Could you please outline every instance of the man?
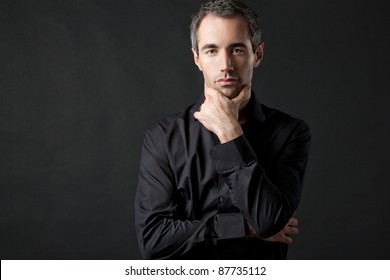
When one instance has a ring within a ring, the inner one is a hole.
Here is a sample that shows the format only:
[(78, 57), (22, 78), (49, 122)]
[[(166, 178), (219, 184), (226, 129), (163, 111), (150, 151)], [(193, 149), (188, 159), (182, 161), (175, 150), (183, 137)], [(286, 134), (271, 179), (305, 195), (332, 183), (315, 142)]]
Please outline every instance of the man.
[(263, 56), (264, 45), (260, 39), (260, 28), (256, 14), (240, 0), (222, 0), (206, 2), (194, 16), (191, 25), (191, 33), (194, 61), (204, 76), (204, 94), (198, 103), (151, 126), (145, 133), (135, 205), (135, 219), (137, 235), (144, 258), (168, 259), (286, 259), (287, 245), (292, 242), (291, 235), (298, 234), (297, 221), (293, 215), (299, 203), (309, 150), (310, 130), (305, 123), (279, 111), (260, 104), (251, 89), (253, 69), (259, 66)]

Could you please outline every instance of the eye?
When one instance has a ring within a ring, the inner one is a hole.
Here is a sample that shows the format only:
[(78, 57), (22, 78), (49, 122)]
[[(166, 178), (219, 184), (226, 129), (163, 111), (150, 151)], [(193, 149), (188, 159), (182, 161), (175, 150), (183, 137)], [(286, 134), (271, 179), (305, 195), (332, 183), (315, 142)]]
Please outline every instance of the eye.
[(210, 55), (214, 55), (218, 52), (217, 51), (216, 49), (207, 49), (205, 52), (205, 54)]
[(236, 55), (243, 55), (245, 53), (243, 49), (239, 48), (234, 48), (232, 51), (233, 54)]

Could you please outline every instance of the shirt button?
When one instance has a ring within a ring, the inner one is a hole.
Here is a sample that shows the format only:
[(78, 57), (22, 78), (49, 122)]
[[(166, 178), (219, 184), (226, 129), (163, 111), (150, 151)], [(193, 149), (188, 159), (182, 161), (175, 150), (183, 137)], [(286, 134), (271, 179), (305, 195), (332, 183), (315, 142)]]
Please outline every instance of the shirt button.
[(218, 200), (220, 204), (221, 203), (224, 203), (225, 202), (225, 198), (222, 196), (220, 196)]

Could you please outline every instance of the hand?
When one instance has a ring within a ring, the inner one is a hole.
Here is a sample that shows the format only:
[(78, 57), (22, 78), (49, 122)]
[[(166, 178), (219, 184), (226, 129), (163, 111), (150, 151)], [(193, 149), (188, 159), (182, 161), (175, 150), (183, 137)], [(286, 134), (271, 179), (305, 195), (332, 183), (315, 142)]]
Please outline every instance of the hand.
[(248, 224), (246, 225), (248, 226), (247, 231), (247, 237), (253, 237), (260, 238), (265, 241), (272, 242), (277, 242), (286, 244), (290, 245), (293, 241), (290, 235), (297, 235), (298, 233), (298, 219), (294, 217), (291, 217), (287, 224), (284, 227), (281, 231), (274, 235), (268, 238), (263, 238), (257, 235), (253, 228)]
[(210, 88), (205, 85), (205, 101), (201, 106), (199, 111), (194, 113), (194, 117), (199, 121), (210, 131), (216, 134), (222, 144), (238, 137), (243, 134), (239, 120), (239, 111), (246, 105), (250, 98), (251, 87), (248, 85), (244, 86), (236, 97), (232, 99), (230, 99), (217, 90)]

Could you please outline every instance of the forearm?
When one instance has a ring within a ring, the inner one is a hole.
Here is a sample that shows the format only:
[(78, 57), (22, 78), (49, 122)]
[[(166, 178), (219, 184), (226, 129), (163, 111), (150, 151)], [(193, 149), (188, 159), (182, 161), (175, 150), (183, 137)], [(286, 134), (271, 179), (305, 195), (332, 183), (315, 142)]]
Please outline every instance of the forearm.
[(202, 220), (188, 221), (183, 221), (169, 217), (164, 217), (163, 215), (159, 215), (153, 218), (152, 217), (146, 218), (142, 215), (138, 205), (136, 203), (136, 231), (142, 255), (147, 259), (173, 259), (178, 258), (189, 250), (198, 243), (204, 242), (207, 237), (208, 228), (207, 224), (209, 220), (208, 217)]
[[(290, 197), (278, 189), (272, 181), (266, 176), (265, 171), (256, 163), (252, 163), (255, 166), (247, 167), (245, 171), (240, 170), (235, 173), (230, 175), (231, 189), (231, 193), (235, 204), (242, 212), (246, 220), (255, 230), (258, 235), (262, 237), (268, 237), (280, 231), (291, 217), (296, 209), (297, 204), (292, 202), (298, 199)], [(247, 171), (253, 172), (248, 176)]]
[(292, 215), (296, 209), (296, 204), (291, 202), (296, 198), (289, 197), (284, 193), (269, 179), (264, 171), (257, 161), (255, 161), (238, 169), (231, 173), (224, 176), (231, 193), (232, 200), (236, 207), (239, 208), (246, 220), (255, 230), (257, 234), (263, 237), (268, 237), (280, 231)]
[(243, 238), (246, 236), (245, 231), (245, 219), (241, 213), (218, 213), (215, 211), (210, 212), (205, 217), (200, 220), (180, 220), (173, 217), (168, 217), (161, 212), (151, 215), (150, 212), (146, 212), (141, 208), (142, 203), (136, 201), (136, 230), (138, 239), (142, 254), (146, 259), (176, 259), (195, 247), (201, 244), (216, 244), (218, 240), (238, 238)]
[(242, 214), (259, 235), (267, 237), (280, 231), (292, 215), (298, 205), (301, 192), (301, 181), (298, 179), (302, 175), (296, 176), (296, 173), (301, 173), (304, 171), (293, 168), (294, 163), (275, 162), (276, 168), (280, 174), (278, 180), (271, 180), (259, 163), (255, 154), (244, 136), (222, 145), (215, 146), (212, 151), (212, 156), (216, 170), (229, 189), (232, 201), (240, 210)]

